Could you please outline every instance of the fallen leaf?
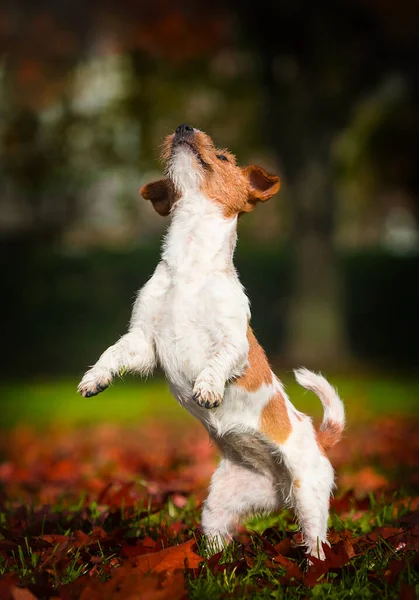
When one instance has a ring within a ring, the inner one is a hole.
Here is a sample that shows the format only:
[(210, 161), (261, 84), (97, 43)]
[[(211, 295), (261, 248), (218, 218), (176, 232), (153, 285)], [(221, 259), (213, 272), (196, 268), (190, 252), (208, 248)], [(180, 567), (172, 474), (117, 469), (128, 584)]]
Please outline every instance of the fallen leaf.
[(168, 572), (172, 572), (177, 569), (192, 568), (198, 567), (203, 558), (194, 552), (192, 548), (195, 544), (194, 540), (189, 541), (154, 553), (139, 556), (138, 562), (136, 566), (136, 572), (143, 574), (150, 572), (159, 573)]
[(36, 596), (33, 595), (28, 589), (16, 587), (17, 586), (13, 586), (11, 590), (11, 597), (15, 600), (37, 600)]
[(358, 494), (367, 494), (371, 492), (376, 492), (385, 489), (389, 487), (389, 481), (382, 475), (377, 472), (374, 468), (367, 466), (354, 473), (345, 473), (340, 479), (340, 485), (344, 488), (352, 489)]

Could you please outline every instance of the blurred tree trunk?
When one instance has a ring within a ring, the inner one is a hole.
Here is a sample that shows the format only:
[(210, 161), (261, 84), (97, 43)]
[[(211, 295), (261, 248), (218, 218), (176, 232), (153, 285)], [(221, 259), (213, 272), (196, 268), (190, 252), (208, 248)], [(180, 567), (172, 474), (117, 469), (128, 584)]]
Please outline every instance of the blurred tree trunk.
[[(348, 353), (344, 324), (343, 293), (334, 245), (336, 202), (331, 155), (331, 149), (336, 129), (333, 116), (324, 105), (322, 95), (318, 93), (323, 65), (318, 66), (319, 83), (305, 53), (293, 55), (293, 43), (280, 42), (271, 35), (260, 35), (258, 49), (262, 58), (261, 76), (265, 101), (264, 121), (263, 125), (267, 141), (283, 168), (283, 193), (287, 199), (292, 229), (291, 241), (294, 257), (294, 272), (292, 293), (288, 303), (288, 327), (284, 358), (293, 365), (304, 365), (308, 367), (322, 367), (342, 364)], [(265, 20), (264, 24), (279, 21), (272, 14), (272, 19)]]
[[(348, 355), (344, 322), (344, 305), (343, 292), (334, 244), (336, 201), (330, 155), (331, 139), (326, 135), (317, 135), (317, 131), (296, 131), (285, 136), (281, 135), (286, 127), (277, 108), (282, 99), (267, 85), (268, 98), (266, 115), (269, 121), (270, 145), (283, 167), (284, 177), (283, 188), (291, 220), (291, 242), (294, 260), (294, 269), (292, 293), (288, 303), (286, 353), (285, 359), (295, 365), (304, 365), (310, 367), (339, 366)], [(302, 148), (292, 147), (300, 142)]]
[(338, 267), (333, 242), (335, 202), (330, 174), (324, 164), (313, 161), (299, 171), (297, 180), (289, 185), (287, 194), (293, 222), (292, 242), (294, 251), (295, 269), (293, 284), (293, 293), (289, 300), (288, 309), (288, 337), (286, 347), (287, 358), (295, 365), (305, 365), (313, 367), (338, 365), (344, 360), (347, 353), (344, 326), (343, 299)]

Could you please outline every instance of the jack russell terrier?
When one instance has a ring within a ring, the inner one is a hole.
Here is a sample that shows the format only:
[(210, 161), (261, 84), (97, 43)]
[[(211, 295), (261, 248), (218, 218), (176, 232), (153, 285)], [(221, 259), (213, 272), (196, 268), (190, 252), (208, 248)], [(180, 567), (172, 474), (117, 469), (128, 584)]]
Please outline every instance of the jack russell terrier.
[(324, 406), (324, 417), (318, 432), (314, 429), (311, 418), (298, 411), (289, 400), (280, 381), (271, 370), (269, 363), (250, 326), (249, 302), (233, 265), (233, 255), (236, 244), (238, 216), (253, 210), (258, 203), (268, 201), (280, 188), (279, 178), (254, 165), (239, 168), (232, 153), (216, 148), (208, 135), (184, 123), (165, 139), (162, 157), (165, 164), (165, 177), (142, 187), (141, 193), (161, 216), (171, 216), (171, 222), (164, 241), (161, 259), (152, 277), (139, 292), (134, 305), (128, 332), (102, 354), (97, 363), (87, 371), (77, 389), (85, 397), (94, 396), (107, 388), (115, 377), (125, 372), (147, 375), (152, 372), (157, 362), (162, 366), (176, 401), (200, 420), (219, 449), (222, 459), (211, 480), (210, 491), (202, 512), (202, 527), (211, 547), (220, 548), (230, 540), (240, 520), (251, 514), (274, 511), (284, 506), (292, 507), (299, 521), (308, 554), (324, 559), (323, 543), (327, 543), (327, 525), (330, 495), (334, 482), (334, 473), (325, 451), (340, 440), (345, 420), (344, 407), (335, 389), (321, 376), (304, 369), (294, 371), (298, 383), (318, 396)]

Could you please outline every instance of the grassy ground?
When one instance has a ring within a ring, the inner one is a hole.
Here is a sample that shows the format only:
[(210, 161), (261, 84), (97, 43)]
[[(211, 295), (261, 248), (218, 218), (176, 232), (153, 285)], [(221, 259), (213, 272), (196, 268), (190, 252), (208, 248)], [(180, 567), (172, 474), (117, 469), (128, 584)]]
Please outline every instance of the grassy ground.
[[(316, 562), (308, 569), (302, 549), (297, 525), (289, 511), (252, 519), (225, 551), (207, 558), (199, 528), (201, 505), (218, 456), (202, 429), (175, 404), (164, 382), (153, 380), (144, 384), (131, 380), (119, 382), (104, 394), (86, 401), (75, 394), (76, 381), (1, 385), (0, 392), (2, 434), (0, 438), (0, 598), (28, 600), (50, 598), (93, 600), (129, 599), (165, 600), (229, 598), (417, 598), (419, 593), (419, 435), (415, 416), (419, 394), (419, 382), (384, 378), (335, 378), (331, 378), (345, 400), (349, 423), (346, 437), (330, 454), (337, 473), (338, 489), (333, 501), (330, 520), (330, 549), (325, 563)], [(295, 406), (319, 418), (321, 405), (313, 395), (302, 392), (288, 376), (284, 381)]]
[[(96, 398), (85, 399), (76, 394), (77, 380), (26, 382), (0, 384), (0, 427), (7, 428), (21, 422), (42, 425), (50, 423), (79, 424), (103, 421), (123, 423), (141, 422), (143, 418), (153, 416), (158, 418), (167, 416), (176, 419), (188, 418), (187, 413), (180, 409), (170, 394), (167, 383), (162, 379), (153, 379), (147, 382), (128, 378), (124, 381), (118, 381), (109, 389)], [(419, 403), (419, 379), (363, 377), (350, 377), (338, 376), (329, 379), (336, 386), (345, 403), (349, 422), (377, 414), (416, 414)], [(287, 373), (281, 378), (293, 403), (301, 410), (315, 417), (321, 417), (321, 406), (319, 401), (296, 384), (291, 374)]]

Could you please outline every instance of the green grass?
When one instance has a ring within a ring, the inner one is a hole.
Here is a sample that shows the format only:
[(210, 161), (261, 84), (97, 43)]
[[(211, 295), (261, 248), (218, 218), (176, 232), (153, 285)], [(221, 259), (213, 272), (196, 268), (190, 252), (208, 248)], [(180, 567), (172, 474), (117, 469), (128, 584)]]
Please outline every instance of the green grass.
[(156, 379), (146, 382), (130, 380), (118, 381), (106, 391), (92, 398), (84, 398), (76, 393), (77, 380), (14, 383), (0, 384), (0, 406), (1, 414), (0, 427), (10, 427), (18, 423), (29, 423), (39, 426), (64, 423), (68, 425), (94, 423), (101, 421), (130, 424), (141, 422), (142, 418), (153, 416), (157, 417), (182, 418), (183, 414), (170, 394), (168, 386), (163, 380)]
[[(140, 421), (146, 417), (177, 419), (190, 418), (186, 412), (180, 408), (170, 394), (168, 384), (163, 379), (155, 378), (146, 382), (129, 378), (124, 381), (118, 381), (109, 389), (98, 396), (88, 399), (81, 398), (76, 392), (77, 379), (72, 380), (4, 383), (0, 385), (0, 427), (7, 428), (19, 423), (29, 423), (39, 426), (51, 423), (80, 424), (102, 421), (132, 424)], [(359, 377), (339, 376), (330, 378), (331, 382), (336, 385), (345, 404), (349, 422), (376, 414), (416, 414), (419, 403), (419, 379), (402, 379), (379, 377)], [(295, 382), (288, 372), (282, 377), (291, 400), (297, 408), (317, 418), (323, 414), (320, 403), (312, 394), (304, 392)]]
[[(278, 565), (277, 569), (269, 568), (267, 560), (273, 557), (265, 550), (260, 536), (252, 536), (246, 550), (253, 551), (255, 564), (243, 574), (237, 573), (235, 568), (228, 569), (228, 563), (235, 567), (243, 557), (243, 549), (239, 544), (235, 543), (225, 549), (220, 563), (225, 562), (227, 569), (221, 573), (214, 573), (214, 569), (203, 569), (197, 579), (189, 581), (189, 598), (199, 600), (225, 597), (263, 599), (314, 598), (344, 600), (349, 599), (400, 598), (400, 586), (403, 582), (416, 590), (416, 596), (419, 592), (419, 574), (415, 564), (415, 552), (410, 552), (403, 555), (384, 539), (379, 538), (375, 546), (367, 552), (362, 552), (342, 568), (334, 569), (320, 576), (314, 587), (308, 587), (301, 582), (293, 585), (280, 583), (285, 571)], [(338, 516), (332, 513), (329, 520), (329, 528), (336, 531), (350, 530), (353, 539), (371, 532), (378, 527), (398, 527), (402, 516), (409, 512), (409, 507), (398, 505), (399, 496), (395, 495), (392, 501), (382, 499), (376, 500), (371, 496), (369, 509), (362, 519), (353, 520), (349, 518), (343, 523)], [(284, 535), (295, 528), (290, 524), (290, 515), (286, 510), (269, 518), (269, 524), (264, 518), (254, 519), (247, 523), (249, 531), (265, 532), (261, 536), (273, 544), (277, 541), (276, 535)], [(404, 567), (394, 581), (390, 582), (384, 578), (391, 560), (403, 561)], [(303, 571), (307, 568), (303, 558), (296, 561)]]
[[(252, 535), (245, 543), (235, 542), (227, 546), (215, 564), (205, 560), (197, 574), (184, 571), (189, 600), (212, 600), (217, 598), (288, 599), (314, 598), (344, 600), (349, 599), (400, 598), (400, 587), (404, 584), (419, 593), (419, 573), (415, 565), (415, 555), (411, 552), (399, 552), (384, 539), (379, 538), (376, 544), (367, 551), (361, 553), (345, 565), (321, 575), (311, 587), (297, 581), (285, 584), (280, 579), (287, 573), (280, 564), (272, 565), (273, 554), (264, 547), (263, 539), (273, 545), (294, 528), (288, 511), (284, 511), (269, 520), (269, 528), (261, 535)], [(177, 508), (169, 501), (162, 511), (152, 513), (143, 506), (134, 507), (127, 517), (123, 512), (95, 520), (94, 514), (85, 509), (83, 529), (88, 536), (92, 534), (92, 525), (100, 525), (104, 531), (112, 533), (118, 527), (118, 539), (115, 548), (111, 543), (103, 547), (100, 542), (81, 549), (70, 546), (65, 555), (65, 568), (56, 569), (53, 560), (55, 552), (59, 552), (59, 543), (49, 555), (48, 564), (53, 565), (48, 578), (50, 590), (74, 582), (83, 574), (88, 573), (101, 557), (97, 575), (102, 582), (108, 581), (120, 561), (112, 565), (112, 561), (120, 552), (120, 548), (146, 536), (158, 541), (171, 523), (182, 522), (186, 526), (180, 538), (175, 534), (167, 539), (168, 546), (174, 546), (186, 538), (196, 537), (198, 553), (205, 558), (207, 552), (203, 538), (197, 537), (194, 525), (200, 514), (191, 502), (182, 509)], [(409, 506), (400, 505), (396, 496), (392, 501), (371, 499), (369, 510), (361, 521), (347, 519), (344, 525), (336, 515), (331, 514), (330, 527), (334, 531), (350, 530), (353, 538), (369, 533), (377, 527), (399, 527), (401, 517), (409, 512)], [(30, 513), (27, 517), (28, 533), (13, 553), (13, 562), (0, 556), (0, 576), (10, 572), (16, 574), (24, 585), (35, 584), (40, 572), (41, 555), (30, 532), (33, 525)], [(61, 535), (71, 535), (68, 520), (79, 516), (79, 508), (75, 507), (67, 516), (60, 515), (55, 527)], [(400, 561), (402, 568), (392, 582), (384, 577), (392, 561)], [(250, 530), (264, 532), (264, 520), (253, 519), (248, 525)], [(305, 572), (306, 563), (301, 551), (299, 557), (291, 559)], [(248, 563), (249, 556), (254, 564)]]

